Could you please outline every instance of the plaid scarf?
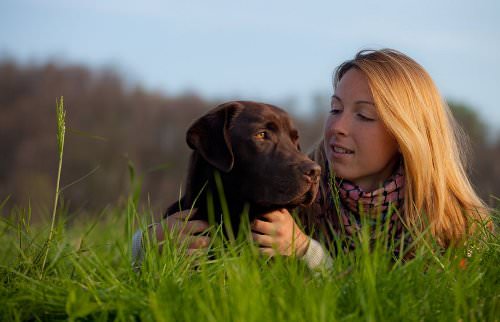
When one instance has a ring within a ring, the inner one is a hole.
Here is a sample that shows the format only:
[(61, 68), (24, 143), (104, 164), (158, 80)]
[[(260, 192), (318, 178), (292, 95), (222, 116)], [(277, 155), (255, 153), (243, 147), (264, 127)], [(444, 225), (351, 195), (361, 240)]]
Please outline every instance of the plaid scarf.
[[(316, 200), (312, 205), (302, 208), (299, 212), (299, 218), (306, 232), (317, 240), (335, 248), (330, 251), (348, 251), (355, 248), (357, 237), (363, 225), (369, 224), (372, 241), (382, 236), (379, 231), (388, 225), (389, 239), (393, 239), (395, 243), (394, 254), (399, 255), (399, 244), (404, 241), (404, 245), (409, 245), (411, 238), (403, 223), (404, 214), (403, 210), (405, 177), (403, 160), (392, 175), (384, 182), (380, 188), (370, 192), (364, 191), (351, 182), (334, 177), (330, 174), (328, 162), (323, 147), (323, 143), (321, 142), (309, 156), (314, 160), (319, 163), (323, 170), (320, 183), (320, 190)], [(343, 249), (338, 249), (338, 242), (339, 240)], [(378, 231), (374, 228), (379, 227)]]
[[(340, 211), (341, 223), (347, 233), (351, 235), (360, 229), (361, 221), (361, 215), (369, 217), (369, 221), (372, 225), (376, 224), (377, 217), (381, 215), (380, 222), (383, 225), (387, 219), (387, 214), (392, 212), (389, 224), (389, 230), (395, 223), (401, 224), (397, 213), (403, 204), (404, 198), (403, 191), (405, 180), (403, 163), (401, 162), (399, 166), (393, 174), (384, 182), (380, 188), (370, 192), (365, 192), (358, 186), (346, 180), (335, 178), (334, 183), (336, 187), (330, 187), (330, 199), (335, 207)], [(331, 194), (337, 190), (340, 201), (340, 205), (336, 205), (334, 195)], [(391, 211), (388, 210), (392, 207)]]
[(363, 191), (360, 187), (349, 181), (338, 178), (330, 177), (328, 167), (324, 167), (327, 173), (324, 178), (334, 178), (329, 183), (325, 200), (319, 201), (328, 208), (323, 214), (330, 224), (330, 228), (334, 234), (334, 239), (340, 240), (344, 252), (354, 249), (357, 245), (356, 240), (362, 226), (368, 224), (370, 229), (371, 240), (372, 244), (376, 238), (381, 238), (379, 233), (387, 226), (389, 235), (391, 235), (395, 243), (394, 255), (398, 256), (400, 251), (400, 242), (404, 241), (404, 245), (408, 245), (411, 241), (411, 236), (405, 229), (401, 219), (402, 215), (401, 211), (404, 200), (404, 189), (405, 179), (403, 163), (401, 161), (395, 172), (384, 182), (380, 188), (370, 192)]

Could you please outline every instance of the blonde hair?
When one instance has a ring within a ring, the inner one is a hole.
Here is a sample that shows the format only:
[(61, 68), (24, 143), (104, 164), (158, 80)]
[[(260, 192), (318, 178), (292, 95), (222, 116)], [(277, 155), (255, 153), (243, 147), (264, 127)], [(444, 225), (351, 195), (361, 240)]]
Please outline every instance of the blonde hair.
[(346, 61), (337, 68), (334, 77), (334, 88), (350, 68), (359, 68), (366, 76), (381, 120), (396, 139), (403, 157), (406, 176), (404, 211), (404, 219), (413, 230), (422, 231), (428, 228), (439, 244), (446, 247), (464, 239), (477, 222), (489, 221), (488, 210), (486, 206), (473, 189), (465, 171), (464, 138), (449, 109), (430, 76), (423, 67), (409, 57), (397, 51), (389, 49), (360, 51), (353, 60)]

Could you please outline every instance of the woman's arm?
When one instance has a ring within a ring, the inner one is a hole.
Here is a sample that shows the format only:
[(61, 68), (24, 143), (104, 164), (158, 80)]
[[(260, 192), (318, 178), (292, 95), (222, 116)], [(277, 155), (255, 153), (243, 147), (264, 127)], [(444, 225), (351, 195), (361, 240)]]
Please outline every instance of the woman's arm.
[[(206, 221), (198, 220), (189, 220), (189, 216), (193, 215), (193, 211), (189, 210), (185, 210), (176, 213), (163, 219), (163, 223), (156, 223), (148, 226), (147, 232), (151, 238), (155, 233), (156, 239), (160, 242), (165, 240), (165, 234), (164, 227), (172, 236), (176, 236), (175, 241), (177, 245), (181, 245), (187, 243), (187, 250), (189, 255), (198, 250), (207, 248), (210, 243), (210, 237), (206, 236), (195, 235), (207, 230), (210, 227)], [(132, 244), (132, 264), (134, 268), (138, 268), (141, 264), (144, 257), (144, 232), (141, 230), (137, 230), (133, 237)], [(161, 243), (160, 247), (159, 251), (161, 251)]]
[(315, 240), (309, 237), (300, 229), (291, 215), (285, 208), (267, 213), (262, 217), (268, 221), (257, 219), (252, 223), (252, 236), (254, 240), (260, 247), (261, 253), (271, 256), (278, 254), (286, 256), (295, 256), (305, 261), (308, 266), (312, 269), (321, 268), (329, 268), (332, 264), (332, 260), (325, 249)]

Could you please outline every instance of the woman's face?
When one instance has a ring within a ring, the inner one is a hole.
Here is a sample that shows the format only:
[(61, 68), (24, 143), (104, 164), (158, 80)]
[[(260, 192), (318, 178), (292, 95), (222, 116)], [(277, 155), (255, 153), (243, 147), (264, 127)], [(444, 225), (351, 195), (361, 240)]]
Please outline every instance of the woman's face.
[(365, 191), (372, 191), (380, 187), (383, 182), (391, 175), (398, 160), (398, 144), (394, 137), (389, 133), (379, 117), (367, 79), (363, 72), (354, 67), (346, 72), (339, 82), (331, 101), (331, 110), (325, 125), (325, 150), (331, 168), (336, 176), (350, 181), (356, 184)]

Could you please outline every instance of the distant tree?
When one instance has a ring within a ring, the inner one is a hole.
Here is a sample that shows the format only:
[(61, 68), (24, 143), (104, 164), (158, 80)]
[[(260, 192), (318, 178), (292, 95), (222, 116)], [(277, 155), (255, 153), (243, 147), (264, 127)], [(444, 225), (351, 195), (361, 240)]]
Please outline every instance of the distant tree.
[(477, 144), (486, 145), (488, 129), (484, 122), (480, 119), (479, 115), (475, 112), (473, 108), (463, 103), (453, 101), (449, 101), (448, 104), (450, 107), (455, 118), (461, 126), (466, 132), (472, 143)]
[(500, 197), (500, 175), (498, 158), (497, 145), (488, 142), (488, 128), (473, 108), (463, 103), (453, 101), (449, 101), (448, 103), (455, 118), (469, 139), (468, 150), (468, 155), (469, 159), (468, 166), (468, 170), (472, 182), (479, 194), (486, 202), (492, 206), (496, 204), (496, 198)]
[[(79, 179), (85, 178), (62, 193), (73, 209), (79, 209), (85, 212), (94, 212), (109, 204), (120, 202), (129, 190), (127, 166), (131, 162), (143, 179), (143, 192), (141, 200), (145, 204), (150, 202), (154, 210), (159, 211), (176, 198), (183, 179), (189, 153), (184, 137), (186, 129), (191, 121), (210, 107), (209, 103), (193, 95), (171, 98), (137, 88), (127, 89), (123, 84), (120, 75), (111, 70), (95, 71), (79, 66), (58, 66), (50, 63), (40, 66), (21, 66), (11, 62), (0, 62), (0, 200), (11, 194), (10, 205), (31, 203), (35, 209), (45, 209), (50, 201), (55, 181), (56, 150), (55, 137), (55, 99), (64, 94), (67, 112), (67, 134), (62, 177), (62, 186)], [(96, 168), (92, 175), (84, 177)]]

